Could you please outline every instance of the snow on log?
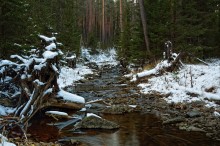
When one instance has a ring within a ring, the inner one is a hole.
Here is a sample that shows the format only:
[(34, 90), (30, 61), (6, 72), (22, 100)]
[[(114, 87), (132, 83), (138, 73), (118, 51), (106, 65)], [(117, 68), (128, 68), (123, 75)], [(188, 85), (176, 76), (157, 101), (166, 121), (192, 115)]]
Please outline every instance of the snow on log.
[(60, 90), (57, 94), (57, 98), (60, 98), (66, 101), (79, 103), (84, 104), (85, 103), (85, 99), (83, 97), (73, 94), (70, 93), (63, 90)]
[(168, 60), (164, 60), (162, 61), (158, 64), (157, 65), (156, 67), (150, 70), (146, 70), (142, 72), (138, 73), (137, 72), (137, 77), (140, 78), (152, 75), (155, 75), (163, 73), (165, 71), (169, 71), (170, 69), (170, 71), (174, 70), (174, 69), (179, 61), (181, 54), (181, 53), (177, 55), (178, 54), (174, 53), (172, 55), (173, 60), (170, 63)]
[(50, 114), (64, 116), (68, 116), (68, 114), (64, 112), (56, 111), (46, 111), (45, 114)]

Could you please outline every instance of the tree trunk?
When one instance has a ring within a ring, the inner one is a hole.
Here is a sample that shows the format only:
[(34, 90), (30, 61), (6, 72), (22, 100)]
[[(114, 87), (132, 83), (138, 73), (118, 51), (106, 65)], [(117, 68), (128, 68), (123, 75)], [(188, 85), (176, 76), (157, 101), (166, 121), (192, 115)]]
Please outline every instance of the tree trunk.
[(174, 0), (170, 0), (170, 8), (171, 22), (170, 34), (171, 36), (171, 41), (173, 44), (174, 46), (175, 42), (174, 44), (175, 40), (175, 34), (176, 20), (176, 1)]
[(119, 5), (120, 9), (120, 32), (123, 33), (123, 10), (122, 3), (123, 5), (122, 0), (120, 0), (120, 7)]
[(104, 44), (105, 40), (105, 0), (102, 0), (102, 41)]
[(149, 41), (148, 34), (147, 25), (147, 21), (146, 14), (144, 6), (144, 1), (143, 0), (139, 0), (140, 11), (142, 24), (143, 28), (145, 42), (146, 48), (148, 53), (152, 53), (150, 52)]

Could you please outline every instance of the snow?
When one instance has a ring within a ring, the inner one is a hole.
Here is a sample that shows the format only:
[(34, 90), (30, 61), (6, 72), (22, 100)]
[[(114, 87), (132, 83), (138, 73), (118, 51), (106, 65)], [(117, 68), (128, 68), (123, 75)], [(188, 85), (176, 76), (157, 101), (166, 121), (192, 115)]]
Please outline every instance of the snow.
[(80, 65), (76, 65), (76, 68), (73, 69), (68, 67), (62, 67), (61, 70), (58, 80), (59, 87), (63, 88), (64, 87), (68, 86), (73, 85), (74, 82), (85, 78), (83, 77), (88, 74), (93, 74), (92, 70), (90, 69), (86, 66)]
[(0, 139), (3, 141), (7, 141), (8, 140), (7, 137), (6, 137), (1, 134), (0, 135)]
[(215, 110), (213, 114), (217, 117), (220, 117), (220, 113), (216, 111)]
[(64, 57), (68, 60), (70, 60), (76, 58), (76, 55), (75, 54), (69, 57)]
[[(141, 92), (145, 94), (154, 93), (156, 92), (161, 94), (168, 95), (170, 96), (163, 98), (169, 103), (178, 103), (187, 102), (189, 103), (195, 101), (205, 101), (207, 107), (215, 107), (218, 105), (214, 103), (213, 104), (212, 100), (220, 100), (220, 63), (213, 62), (215, 63), (210, 63), (209, 66), (205, 65), (197, 64), (199, 65), (185, 65), (177, 72), (172, 72), (174, 73), (168, 72), (166, 73), (161, 76), (156, 76), (149, 79), (147, 83), (142, 83), (138, 85), (141, 89)], [(144, 76), (153, 73), (155, 74), (157, 69), (158, 69), (158, 65), (154, 69), (140, 73), (137, 75)], [(195, 94), (192, 96), (190, 95)]]
[(68, 116), (68, 114), (64, 112), (56, 111), (47, 111), (44, 113), (49, 114), (57, 115), (64, 116)]
[(51, 43), (49, 46), (45, 47), (46, 50), (51, 51), (55, 49), (56, 49), (56, 44), (55, 43)]
[(35, 70), (39, 70), (39, 71), (44, 67), (46, 67), (46, 63), (40, 63), (39, 65), (35, 65), (34, 68)]
[(50, 51), (46, 51), (43, 53), (43, 57), (46, 59), (52, 59), (57, 56), (59, 55), (57, 54), (59, 53)]
[(33, 82), (35, 83), (39, 85), (39, 86), (43, 86), (45, 83), (42, 82), (37, 79)]
[(94, 117), (101, 118), (101, 117), (95, 114), (91, 113), (87, 113), (86, 117)]
[(10, 65), (17, 65), (17, 64), (8, 60), (0, 60), (0, 62), (1, 66)]
[(15, 109), (16, 108), (7, 107), (0, 105), (0, 114), (1, 116), (5, 116), (9, 114), (14, 113)]
[(138, 78), (139, 77), (142, 77), (151, 75), (155, 74), (154, 75), (158, 73), (158, 71), (165, 67), (167, 67), (171, 65), (170, 62), (169, 64), (167, 60), (163, 60), (165, 61), (162, 61), (154, 68), (153, 69), (144, 71), (140, 73), (137, 73)]
[(9, 57), (13, 58), (17, 58), (23, 62), (23, 63), (27, 63), (28, 60), (25, 59), (18, 55), (12, 55)]
[(44, 93), (44, 95), (51, 93), (52, 93), (52, 88), (47, 89)]
[(6, 142), (2, 142), (1, 141), (0, 146), (17, 146), (15, 144), (8, 142), (4, 141)]
[(43, 35), (39, 35), (39, 37), (47, 42), (52, 42), (56, 40), (56, 39), (57, 38), (53, 37), (50, 38)]
[(82, 112), (84, 112), (88, 109), (84, 108), (83, 108), (79, 111)]
[(73, 94), (70, 93), (63, 90), (60, 90), (58, 93), (58, 97), (62, 97), (64, 99), (62, 100), (73, 102), (80, 103), (84, 104), (85, 103), (85, 99), (83, 97)]
[(136, 108), (138, 106), (136, 105), (129, 105), (129, 107)]
[(93, 55), (89, 52), (92, 52), (91, 49), (83, 48), (81, 48), (81, 55), (82, 57), (87, 59), (89, 62), (93, 62), (97, 64), (98, 66), (109, 65), (115, 66), (119, 63), (116, 58), (117, 58), (117, 54), (115, 48), (112, 48), (104, 51), (102, 50), (97, 50), (96, 49), (97, 53)]

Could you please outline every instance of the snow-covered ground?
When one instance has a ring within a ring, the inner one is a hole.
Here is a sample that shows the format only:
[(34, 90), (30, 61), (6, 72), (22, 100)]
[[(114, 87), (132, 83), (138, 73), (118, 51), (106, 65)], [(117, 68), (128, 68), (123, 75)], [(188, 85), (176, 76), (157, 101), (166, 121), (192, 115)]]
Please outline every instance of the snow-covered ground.
[(89, 67), (81, 65), (76, 65), (76, 68), (73, 69), (65, 66), (61, 68), (61, 71), (58, 79), (58, 83), (59, 87), (63, 88), (64, 87), (72, 85), (74, 82), (79, 80), (83, 79), (85, 75), (89, 74), (93, 74), (93, 72)]
[(93, 55), (91, 55), (91, 49), (81, 48), (81, 53), (82, 57), (87, 59), (89, 62), (93, 62), (97, 64), (98, 66), (107, 65), (113, 65), (113, 66), (118, 64), (119, 63), (116, 58), (117, 58), (117, 54), (115, 48), (111, 48), (103, 51), (104, 50), (97, 50), (97, 53)]
[[(89, 74), (93, 74), (93, 70), (91, 69), (87, 66), (81, 63), (76, 65), (76, 68), (72, 69), (73, 68), (65, 67), (61, 68), (61, 72), (59, 77), (58, 79), (58, 83), (61, 88), (72, 85), (73, 83), (82, 79), (84, 79), (84, 76)], [(101, 66), (106, 65), (110, 65), (114, 66), (118, 64), (119, 62), (116, 60), (117, 56), (116, 50), (114, 48), (104, 51), (98, 50), (97, 52), (99, 53), (92, 55), (90, 54), (91, 50), (92, 49), (81, 48), (81, 57), (86, 59), (87, 60), (85, 63), (91, 62), (96, 64), (101, 67)]]
[[(203, 101), (205, 102), (207, 107), (216, 107), (220, 105), (215, 104), (214, 100), (220, 100), (220, 60), (215, 59), (217, 60), (212, 60), (209, 62), (209, 66), (200, 64), (196, 65), (189, 64), (185, 65), (177, 72), (168, 72), (160, 76), (156, 76), (149, 79), (147, 83), (142, 83), (137, 86), (141, 87), (141, 92), (145, 94), (154, 93), (159, 93), (169, 95), (168, 97), (164, 97), (165, 100), (169, 103), (173, 102), (174, 103), (184, 102)], [(149, 73), (150, 75), (152, 72), (152, 70), (146, 71), (146, 70), (141, 73), (138, 74), (140, 75)]]

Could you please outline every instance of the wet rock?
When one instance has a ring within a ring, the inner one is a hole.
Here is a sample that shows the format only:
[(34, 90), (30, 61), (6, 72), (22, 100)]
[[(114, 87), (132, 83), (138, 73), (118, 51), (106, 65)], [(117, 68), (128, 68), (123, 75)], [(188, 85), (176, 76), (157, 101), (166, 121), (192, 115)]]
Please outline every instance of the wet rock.
[(120, 126), (119, 125), (115, 123), (101, 118), (94, 116), (88, 116), (90, 117), (86, 117), (81, 121), (77, 124), (75, 128), (77, 129), (82, 128), (88, 128), (103, 129), (118, 129)]
[(202, 116), (200, 115), (202, 114), (198, 111), (190, 111), (186, 113), (186, 117), (193, 118)]
[(190, 131), (199, 132), (204, 132), (206, 131), (202, 129), (194, 126), (190, 126), (186, 128), (186, 131)]
[(169, 119), (165, 121), (163, 121), (163, 124), (174, 124), (179, 123), (184, 121), (186, 120), (182, 117), (177, 117), (175, 118)]
[(214, 133), (206, 133), (206, 136), (209, 137), (213, 137), (214, 135)]

